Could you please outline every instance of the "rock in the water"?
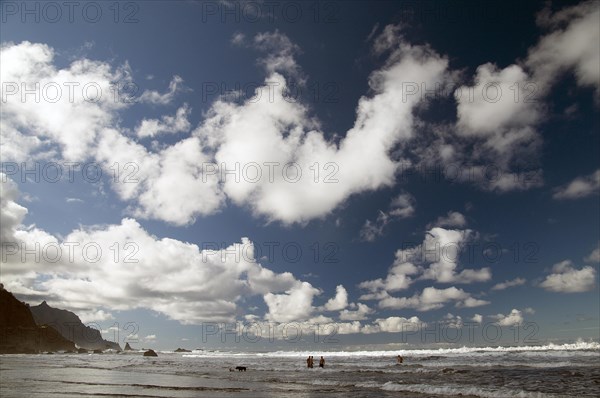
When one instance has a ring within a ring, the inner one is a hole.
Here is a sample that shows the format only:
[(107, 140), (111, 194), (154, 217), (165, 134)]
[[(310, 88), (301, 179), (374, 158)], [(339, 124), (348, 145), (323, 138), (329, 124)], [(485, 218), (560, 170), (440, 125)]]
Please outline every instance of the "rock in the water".
[(77, 351), (77, 353), (81, 354), (88, 353), (88, 350), (83, 348), (78, 348)]
[(173, 352), (178, 352), (176, 353), (183, 352), (191, 352), (191, 350), (183, 349), (184, 348), (179, 348), (177, 349)]
[(99, 349), (96, 349), (92, 351), (94, 352), (92, 353), (97, 354), (103, 354), (103, 351)]
[(124, 348), (124, 351), (133, 351), (132, 347), (130, 346), (128, 342), (127, 342)]
[(144, 356), (152, 357), (156, 357), (158, 356), (156, 352), (154, 350), (150, 349), (150, 350), (145, 351), (143, 355)]

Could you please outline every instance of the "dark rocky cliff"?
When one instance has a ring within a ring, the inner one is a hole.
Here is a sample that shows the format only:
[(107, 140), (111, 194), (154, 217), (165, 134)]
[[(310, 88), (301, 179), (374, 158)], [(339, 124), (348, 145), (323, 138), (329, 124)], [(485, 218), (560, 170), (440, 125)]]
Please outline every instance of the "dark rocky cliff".
[(65, 338), (51, 327), (37, 325), (30, 310), (29, 306), (18, 300), (0, 284), (0, 354), (34, 353), (46, 351), (74, 351), (75, 347), (74, 343)]
[(30, 307), (31, 312), (35, 321), (39, 325), (47, 325), (55, 329), (65, 338), (73, 341), (79, 347), (91, 350), (101, 350), (108, 349), (121, 350), (120, 346), (116, 343), (103, 339), (99, 330), (87, 326), (83, 324), (78, 316), (72, 312), (65, 310), (51, 307), (44, 301), (39, 305)]

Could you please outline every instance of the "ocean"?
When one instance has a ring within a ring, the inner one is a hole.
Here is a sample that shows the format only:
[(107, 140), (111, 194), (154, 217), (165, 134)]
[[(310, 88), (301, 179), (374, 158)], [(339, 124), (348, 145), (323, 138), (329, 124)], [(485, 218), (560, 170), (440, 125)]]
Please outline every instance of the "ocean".
[[(189, 353), (158, 352), (159, 357), (143, 357), (141, 352), (102, 354), (0, 355), (0, 394), (1, 398), (18, 397), (255, 397), (297, 398), (302, 397), (464, 397), (600, 397), (600, 344), (580, 342), (573, 344), (526, 347), (503, 347), (374, 351), (303, 352), (297, 351), (254, 353), (238, 353), (200, 350)], [(325, 368), (306, 369), (307, 355), (314, 355), (316, 365), (321, 354), (326, 358)], [(247, 372), (229, 371), (234, 366), (247, 366)], [(396, 364), (397, 354), (404, 355), (404, 364)]]

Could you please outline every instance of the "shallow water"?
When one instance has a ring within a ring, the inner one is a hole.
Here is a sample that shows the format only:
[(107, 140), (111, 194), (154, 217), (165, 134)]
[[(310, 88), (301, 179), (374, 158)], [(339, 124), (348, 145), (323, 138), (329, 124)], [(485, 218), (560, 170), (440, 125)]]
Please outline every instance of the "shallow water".
[[(159, 352), (158, 358), (144, 357), (140, 353), (102, 354), (8, 355), (0, 356), (1, 397), (67, 397), (71, 396), (108, 397), (348, 397), (422, 397), (445, 396), (481, 397), (600, 397), (600, 346), (596, 344), (518, 348), (471, 348), (431, 350), (309, 353), (305, 352), (238, 353), (196, 351), (188, 353)], [(305, 359), (311, 353), (317, 359), (322, 353), (327, 361), (325, 369), (307, 369)], [(229, 367), (248, 366), (248, 372), (230, 372)], [(395, 355), (402, 353), (406, 361), (401, 365), (395, 365)]]

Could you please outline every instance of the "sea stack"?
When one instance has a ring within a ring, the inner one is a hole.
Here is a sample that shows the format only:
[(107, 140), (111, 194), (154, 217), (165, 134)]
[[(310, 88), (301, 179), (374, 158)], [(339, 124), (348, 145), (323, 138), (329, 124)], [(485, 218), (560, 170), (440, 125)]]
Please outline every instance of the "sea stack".
[(144, 352), (143, 356), (152, 357), (158, 357), (157, 353), (153, 350), (151, 349)]

